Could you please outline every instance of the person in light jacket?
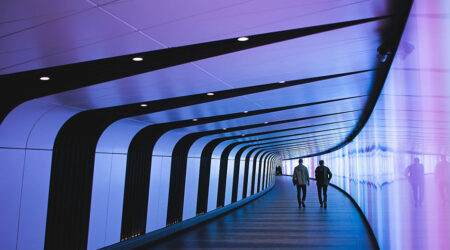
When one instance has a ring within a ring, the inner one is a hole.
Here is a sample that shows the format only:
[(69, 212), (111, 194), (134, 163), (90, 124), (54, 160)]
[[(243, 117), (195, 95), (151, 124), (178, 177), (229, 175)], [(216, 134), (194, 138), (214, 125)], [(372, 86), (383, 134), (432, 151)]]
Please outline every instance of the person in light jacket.
[[(318, 192), (318, 196), (320, 204), (320, 207), (323, 207), (327, 208), (327, 188), (330, 181), (332, 177), (332, 174), (329, 168), (324, 165), (324, 161), (320, 159), (319, 164), (319, 165), (315, 170), (315, 174)], [(322, 190), (323, 192), (323, 201), (322, 198)]]
[[(304, 207), (305, 207), (306, 189), (306, 185), (310, 186), (309, 185), (310, 183), (308, 169), (303, 164), (303, 160), (299, 158), (299, 165), (294, 168), (293, 177), (293, 184), (296, 185), (297, 189), (297, 198), (299, 206), (299, 208)], [(301, 190), (302, 192), (302, 196), (304, 197), (301, 197)]]

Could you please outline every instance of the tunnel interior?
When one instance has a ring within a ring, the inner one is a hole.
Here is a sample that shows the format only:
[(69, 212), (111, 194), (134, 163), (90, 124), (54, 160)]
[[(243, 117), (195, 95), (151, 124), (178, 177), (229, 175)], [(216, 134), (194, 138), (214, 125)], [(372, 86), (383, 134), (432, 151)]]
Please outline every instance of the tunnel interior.
[(319, 161), (323, 160), (333, 173), (332, 184), (346, 192), (360, 210), (381, 249), (448, 249), (450, 245), (450, 140), (449, 136), (450, 98), (449, 4), (444, 0), (379, 0), (361, 1), (349, 0), (217, 1), (197, 0), (193, 1), (93, 0), (74, 2), (45, 0), (36, 2), (3, 1), (0, 5), (0, 80), (2, 84), (0, 122), (0, 240), (1, 249), (96, 249), (139, 239), (257, 198), (276, 187), (275, 166), (282, 166), (283, 175), (291, 175), (299, 159), (303, 158), (312, 178)]

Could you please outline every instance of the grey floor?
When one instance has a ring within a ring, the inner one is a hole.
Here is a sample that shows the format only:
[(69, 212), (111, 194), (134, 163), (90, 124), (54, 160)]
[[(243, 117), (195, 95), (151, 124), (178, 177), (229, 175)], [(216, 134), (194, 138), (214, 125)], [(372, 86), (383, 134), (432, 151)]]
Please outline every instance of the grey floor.
[(200, 248), (206, 249), (217, 248), (256, 248), (279, 249), (283, 248), (326, 249), (376, 249), (376, 245), (372, 241), (359, 213), (350, 200), (341, 192), (330, 186), (328, 192), (328, 209), (320, 208), (317, 196), (317, 190), (313, 180), (307, 192), (306, 208), (298, 208), (296, 197), (296, 190), (291, 181), (291, 177), (282, 176), (277, 178), (277, 185), (267, 194), (243, 207), (215, 220), (198, 226), (192, 229), (165, 240), (156, 245), (147, 246), (143, 249), (162, 249), (183, 248), (187, 249)]

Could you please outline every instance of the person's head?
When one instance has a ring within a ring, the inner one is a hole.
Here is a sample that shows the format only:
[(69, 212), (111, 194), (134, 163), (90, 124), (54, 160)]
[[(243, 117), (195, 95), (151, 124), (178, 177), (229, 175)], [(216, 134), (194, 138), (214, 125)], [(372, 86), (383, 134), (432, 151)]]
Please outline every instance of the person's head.
[(299, 159), (298, 162), (300, 164), (304, 163), (303, 162), (303, 159)]
[(420, 162), (419, 158), (415, 157), (414, 160), (415, 165), (416, 164), (420, 163)]
[(324, 164), (324, 160), (320, 160), (319, 163), (320, 166), (323, 166)]
[(447, 160), (445, 155), (441, 155), (441, 161), (446, 161)]

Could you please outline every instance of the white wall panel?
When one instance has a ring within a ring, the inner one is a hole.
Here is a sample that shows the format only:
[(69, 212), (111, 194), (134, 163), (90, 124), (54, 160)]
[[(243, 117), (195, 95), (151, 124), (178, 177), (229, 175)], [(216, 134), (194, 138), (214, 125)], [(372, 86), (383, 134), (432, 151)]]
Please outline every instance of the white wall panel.
[[(242, 199), (243, 191), (243, 186), (245, 167), (245, 161), (243, 160), (240, 160), (239, 163), (239, 173), (238, 182), (237, 199), (238, 201)], [(240, 158), (242, 159), (242, 157)]]
[(93, 180), (90, 215), (88, 241), (88, 249), (96, 249), (105, 246), (106, 231), (108, 208), (108, 201), (110, 189), (111, 174), (112, 158), (112, 154), (107, 154), (97, 153), (95, 157), (95, 164)]
[(200, 166), (200, 158), (187, 158), (187, 167), (185, 183), (185, 194), (184, 199), (183, 216), (183, 220), (185, 220), (196, 216), (197, 199), (198, 193), (199, 176)]
[(220, 164), (220, 159), (214, 158), (212, 158), (211, 161), (210, 180), (209, 185), (208, 202), (208, 206), (207, 210), (208, 212), (217, 208), (217, 203), (218, 183)]
[(94, 165), (94, 172), (91, 203), (91, 208), (88, 244), (88, 249), (96, 249), (120, 241), (121, 222), (122, 216), (124, 190), (126, 170), (127, 152), (131, 141), (135, 134), (148, 124), (129, 119), (123, 119), (112, 124), (103, 132), (97, 144), (96, 151), (96, 157)]
[(150, 179), (149, 188), (148, 211), (147, 215), (146, 232), (149, 232), (160, 228), (160, 225), (157, 224), (158, 216), (159, 216), (158, 212), (159, 206), (159, 195), (160, 197), (159, 187), (161, 186), (162, 156), (153, 156), (152, 159)]
[(96, 147), (96, 152), (119, 153), (128, 153), (128, 149), (132, 139), (141, 129), (149, 124), (138, 121), (129, 119), (123, 119), (114, 123), (107, 127), (100, 137)]
[(29, 137), (27, 143), (27, 148), (48, 149), (53, 149), (54, 142), (59, 131), (66, 121), (79, 112), (81, 110), (73, 108), (62, 106), (56, 106), (48, 111), (42, 114), (36, 122), (30, 132)]
[(52, 151), (42, 150), (27, 150), (26, 155), (25, 167), (23, 174), (23, 180), (22, 195), (20, 213), (20, 221), (18, 237), (18, 249), (42, 249), (44, 245), (46, 223), (48, 200), (51, 167), (52, 155)]
[[(258, 190), (258, 187), (260, 191), (261, 189), (262, 179), (262, 173), (263, 169), (261, 168), (260, 167), (260, 162), (261, 154), (259, 154), (258, 157), (254, 158), (256, 159), (256, 165), (257, 175), (255, 177), (255, 194)], [(259, 178), (259, 182), (258, 184), (258, 180)], [(261, 177), (258, 176), (260, 176), (261, 174)]]
[(227, 163), (227, 173), (226, 180), (225, 197), (225, 201), (224, 205), (227, 205), (231, 203), (232, 190), (233, 184), (234, 166), (234, 158), (228, 158)]
[[(248, 198), (251, 194), (252, 177), (253, 173), (253, 168), (249, 163), (249, 167), (247, 179), (247, 196)], [(245, 157), (244, 159), (244, 165), (245, 163)]]
[(29, 134), (35, 124), (44, 113), (51, 111), (55, 106), (50, 104), (45, 104), (35, 100), (33, 101), (29, 101), (18, 106), (11, 112), (7, 115), (0, 125), (0, 147), (24, 148), (27, 142)]
[(171, 157), (161, 157), (153, 156), (152, 162), (151, 177), (150, 185), (149, 202), (149, 206), (147, 218), (147, 224), (146, 231), (148, 232), (165, 227), (166, 226), (167, 214), (170, 181)]
[(25, 150), (19, 149), (0, 149), (0, 212), (0, 240), (2, 249), (16, 249), (16, 243), (18, 228), (18, 223), (20, 204), (22, 183), (23, 171), (23, 163), (25, 154)]
[(121, 154), (113, 154), (112, 158), (111, 175), (109, 196), (108, 203), (107, 224), (106, 228), (105, 245), (109, 245), (114, 243), (120, 241), (121, 226), (122, 220), (122, 216), (124, 193), (125, 183), (126, 167), (127, 155)]
[(167, 216), (168, 205), (169, 193), (170, 184), (171, 162), (171, 157), (163, 157), (162, 162), (161, 180), (159, 188), (160, 195), (159, 198), (159, 208), (158, 210), (160, 217), (158, 221), (158, 225), (162, 225), (162, 227), (166, 226)]

